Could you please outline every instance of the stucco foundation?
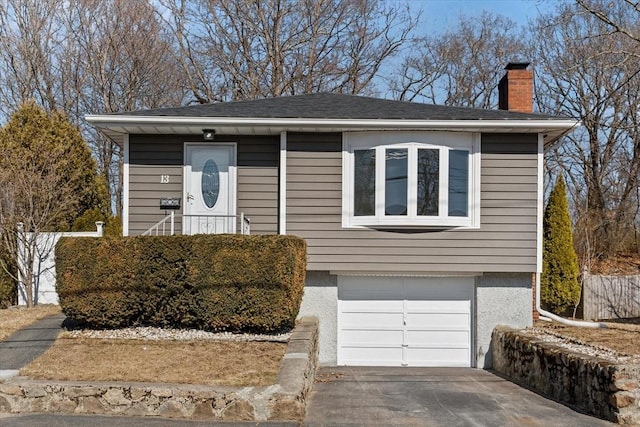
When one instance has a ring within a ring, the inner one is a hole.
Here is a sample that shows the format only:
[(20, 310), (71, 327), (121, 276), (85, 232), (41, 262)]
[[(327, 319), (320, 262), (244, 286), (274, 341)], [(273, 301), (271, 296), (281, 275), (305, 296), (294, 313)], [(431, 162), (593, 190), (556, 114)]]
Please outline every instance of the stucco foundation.
[(318, 364), (321, 366), (335, 366), (337, 362), (337, 303), (338, 297), (337, 276), (332, 275), (325, 271), (307, 271), (303, 298), (299, 313), (299, 317), (304, 317), (311, 316), (319, 319), (319, 343)]
[(475, 315), (476, 329), (475, 346), (476, 358), (476, 367), (487, 369), (492, 368), (491, 343), (491, 333), (497, 325), (506, 325), (516, 328), (528, 327), (532, 324), (531, 303), (532, 299), (531, 278), (531, 273), (486, 273), (476, 278), (476, 308)]

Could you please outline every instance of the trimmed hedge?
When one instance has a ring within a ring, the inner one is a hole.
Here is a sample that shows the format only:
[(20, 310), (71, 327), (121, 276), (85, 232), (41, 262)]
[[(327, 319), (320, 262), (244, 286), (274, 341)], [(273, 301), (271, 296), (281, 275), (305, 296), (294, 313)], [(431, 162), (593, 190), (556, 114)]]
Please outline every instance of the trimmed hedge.
[(291, 236), (194, 235), (196, 236), (77, 238), (61, 238), (56, 247), (57, 291), (62, 311), (73, 320), (92, 327), (111, 328), (146, 325), (211, 330), (270, 332), (293, 326), (301, 303), (306, 271), (306, 244), (303, 239)]

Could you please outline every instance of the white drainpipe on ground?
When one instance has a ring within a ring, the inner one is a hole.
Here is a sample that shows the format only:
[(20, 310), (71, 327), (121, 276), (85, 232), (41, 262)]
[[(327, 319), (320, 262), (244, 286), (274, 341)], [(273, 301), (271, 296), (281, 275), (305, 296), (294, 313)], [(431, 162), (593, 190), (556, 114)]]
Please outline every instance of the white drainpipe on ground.
[(540, 305), (540, 274), (536, 274), (536, 309), (541, 316), (541, 320), (552, 320), (570, 326), (582, 327), (595, 328), (609, 328), (605, 323), (598, 322), (572, 320), (561, 317), (542, 309)]

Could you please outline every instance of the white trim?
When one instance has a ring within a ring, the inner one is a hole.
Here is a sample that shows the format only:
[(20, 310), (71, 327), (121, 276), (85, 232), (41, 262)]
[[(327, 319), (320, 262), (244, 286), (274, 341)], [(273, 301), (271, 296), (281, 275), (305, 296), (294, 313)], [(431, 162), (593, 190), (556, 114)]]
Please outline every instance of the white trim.
[(129, 173), (130, 151), (129, 134), (124, 135), (123, 152), (123, 170), (122, 174), (123, 178), (122, 187), (122, 224), (123, 236), (129, 236), (129, 197), (130, 177)]
[(536, 276), (536, 285), (539, 290), (539, 277), (542, 272), (543, 248), (543, 226), (544, 204), (544, 187), (543, 183), (544, 175), (544, 151), (543, 147), (544, 139), (543, 135), (539, 133), (538, 138), (537, 163), (537, 219), (536, 242), (536, 272), (538, 273)]
[(309, 118), (251, 118), (229, 117), (139, 116), (113, 115), (88, 115), (84, 118), (90, 123), (97, 126), (116, 125), (212, 125), (286, 126), (291, 127), (301, 126), (324, 127), (343, 127), (349, 129), (378, 129), (385, 128), (408, 129), (420, 128), (439, 129), (457, 128), (462, 130), (469, 129), (492, 129), (496, 128), (527, 129), (539, 128), (544, 130), (563, 129), (569, 130), (580, 125), (580, 121), (569, 119), (481, 120), (423, 120), (401, 119), (331, 119)]
[(329, 274), (339, 276), (356, 276), (379, 277), (424, 277), (428, 278), (430, 277), (435, 278), (458, 277), (478, 277), (483, 276), (484, 273), (480, 272), (409, 272), (387, 271), (374, 272), (368, 271), (352, 271), (348, 270), (342, 271), (329, 270)]
[[(480, 228), (480, 135), (473, 133), (434, 132), (396, 132), (348, 132), (343, 134), (342, 171), (342, 228), (385, 227), (415, 228), (422, 227), (440, 228), (447, 227)], [(387, 148), (408, 148), (408, 211), (406, 216), (392, 216), (384, 215), (385, 193), (384, 153)], [(417, 157), (417, 150), (424, 147), (439, 150), (440, 168), (439, 215), (431, 217), (418, 216), (416, 210), (417, 200), (410, 195), (416, 193)], [(365, 217), (355, 217), (353, 213), (354, 164), (354, 152), (359, 149), (376, 150), (375, 215)], [(448, 154), (450, 149), (461, 149), (469, 152), (468, 216), (464, 217), (448, 216), (448, 173), (449, 169)]]
[(278, 219), (279, 228), (278, 226), (279, 234), (283, 235), (286, 234), (286, 216), (287, 188), (286, 184), (287, 178), (287, 131), (280, 132), (280, 156), (279, 179), (279, 221)]
[(482, 173), (481, 164), (481, 134), (474, 132), (472, 144), (472, 152), (470, 156), (470, 168), (469, 175), (471, 196), (470, 200), (471, 206), (469, 206), (471, 221), (470, 229), (479, 229), (481, 226), (481, 217), (480, 213), (481, 209), (481, 177)]
[[(185, 230), (185, 222), (187, 219), (184, 215), (189, 215), (186, 211), (188, 201), (187, 196), (189, 188), (189, 183), (191, 166), (187, 154), (188, 147), (222, 147), (224, 146), (232, 148), (232, 156), (229, 167), (229, 189), (230, 193), (228, 196), (229, 205), (228, 206), (228, 215), (236, 215), (237, 203), (237, 143), (224, 141), (220, 143), (216, 142), (211, 143), (195, 142), (184, 142), (183, 145), (183, 190), (182, 194), (183, 198), (183, 220), (182, 226)], [(235, 233), (237, 223), (233, 221), (231, 233)]]

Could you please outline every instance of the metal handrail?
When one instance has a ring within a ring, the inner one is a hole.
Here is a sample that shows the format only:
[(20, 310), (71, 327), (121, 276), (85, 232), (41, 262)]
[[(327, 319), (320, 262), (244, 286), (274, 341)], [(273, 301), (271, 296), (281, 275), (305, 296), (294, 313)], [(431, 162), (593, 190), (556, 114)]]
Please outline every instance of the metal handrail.
[(166, 235), (166, 229), (165, 225), (167, 221), (170, 221), (170, 235), (174, 235), (175, 226), (174, 228), (175, 218), (174, 220), (175, 215), (173, 211), (171, 211), (170, 215), (166, 216), (151, 227), (149, 229), (142, 233), (143, 236), (152, 235), (158, 236), (161, 225), (162, 227), (162, 236)]
[[(228, 229), (228, 223), (223, 223), (221, 231), (217, 229), (217, 220), (220, 219), (225, 220), (240, 218), (240, 227), (237, 233), (244, 235), (250, 235), (250, 229), (251, 223), (250, 219), (241, 212), (240, 215), (192, 215), (176, 214), (172, 210), (170, 215), (165, 217), (149, 228), (149, 229), (142, 233), (142, 235), (152, 235), (156, 236), (160, 235), (164, 236), (166, 233), (167, 223), (170, 223), (170, 235), (175, 235), (175, 217), (180, 216), (183, 218), (202, 218), (206, 219), (206, 227), (209, 227), (209, 220), (213, 220), (212, 224), (214, 228), (212, 234), (226, 233)], [(182, 234), (191, 234), (190, 226), (188, 230), (182, 230)], [(183, 228), (186, 228), (183, 224)]]

